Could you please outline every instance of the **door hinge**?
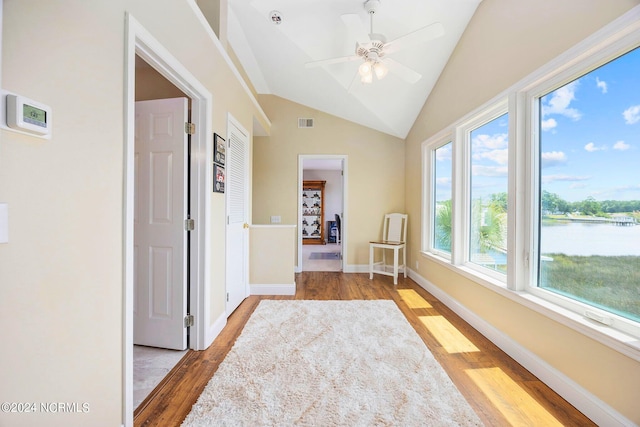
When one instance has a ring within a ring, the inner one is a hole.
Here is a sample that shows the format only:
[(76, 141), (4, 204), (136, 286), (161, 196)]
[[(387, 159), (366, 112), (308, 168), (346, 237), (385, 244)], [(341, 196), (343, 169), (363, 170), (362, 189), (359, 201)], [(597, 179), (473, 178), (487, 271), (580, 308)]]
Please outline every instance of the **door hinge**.
[(194, 326), (195, 323), (194, 316), (189, 314), (184, 317), (184, 327), (186, 328)]
[(229, 302), (229, 294), (227, 291), (226, 296), (226, 301)]
[(195, 223), (194, 219), (188, 218), (189, 219), (185, 219), (185, 230), (188, 231), (193, 231), (195, 228)]
[(191, 135), (195, 134), (196, 130), (196, 125), (193, 123), (189, 122), (185, 122), (185, 133)]

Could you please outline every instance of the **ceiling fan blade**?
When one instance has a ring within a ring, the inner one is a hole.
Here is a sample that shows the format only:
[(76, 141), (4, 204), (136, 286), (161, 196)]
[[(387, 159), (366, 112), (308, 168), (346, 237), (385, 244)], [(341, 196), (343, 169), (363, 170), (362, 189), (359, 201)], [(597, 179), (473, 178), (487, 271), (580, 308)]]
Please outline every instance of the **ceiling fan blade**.
[(356, 42), (363, 43), (369, 42), (369, 33), (366, 28), (358, 14), (344, 14), (340, 16), (342, 20), (351, 34), (350, 35), (355, 38)]
[(354, 56), (349, 56), (332, 58), (305, 63), (305, 68), (312, 68), (320, 66), (333, 64), (353, 61), (356, 60), (361, 59), (361, 57), (356, 55), (352, 55)]
[(400, 50), (409, 48), (417, 44), (426, 42), (435, 39), (444, 35), (444, 28), (442, 24), (438, 22), (436, 22), (400, 37), (385, 44), (385, 53), (388, 54), (396, 52)]
[(388, 66), (389, 71), (396, 75), (407, 82), (411, 84), (415, 83), (421, 79), (422, 75), (408, 67), (390, 58), (386, 58), (382, 61)]

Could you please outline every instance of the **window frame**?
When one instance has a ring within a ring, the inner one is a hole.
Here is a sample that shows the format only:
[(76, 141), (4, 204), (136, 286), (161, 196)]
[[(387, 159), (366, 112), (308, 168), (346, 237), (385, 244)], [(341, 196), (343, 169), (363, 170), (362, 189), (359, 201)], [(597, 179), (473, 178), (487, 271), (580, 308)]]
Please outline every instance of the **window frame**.
[(432, 139), (429, 144), (422, 143), (423, 187), (423, 194), (422, 217), (423, 230), (428, 231), (422, 235), (422, 243), (421, 247), (423, 252), (427, 252), (451, 262), (451, 257), (454, 250), (454, 236), (453, 225), (452, 223), (451, 249), (451, 253), (435, 248), (434, 242), (435, 238), (435, 203), (432, 203), (436, 194), (435, 189), (436, 185), (435, 170), (436, 156), (435, 151), (450, 143), (452, 148), (452, 158), (451, 162), (452, 170), (452, 182), (451, 197), (453, 206), (454, 194), (453, 177), (455, 173), (453, 136), (451, 132), (445, 132)]
[[(460, 161), (463, 174), (462, 186), (459, 192), (462, 196), (457, 205), (463, 208), (462, 223), (457, 223), (462, 233), (457, 233), (456, 240), (457, 246), (462, 248), (462, 253), (456, 254), (459, 263), (470, 270), (491, 278), (507, 286), (507, 275), (494, 270), (472, 262), (470, 256), (471, 212), (472, 206), (471, 195), (471, 171), (472, 167), (471, 150), (472, 146), (471, 135), (473, 131), (502, 116), (509, 113), (508, 108), (508, 98), (504, 98), (494, 101), (482, 111), (457, 125), (455, 143), (462, 154), (460, 159), (454, 159)], [(507, 257), (509, 252), (509, 247), (507, 247)], [(512, 148), (509, 143), (508, 149)], [(509, 191), (509, 184), (506, 191)], [(454, 217), (458, 216), (454, 213)]]
[[(600, 342), (605, 345), (640, 362), (640, 322), (636, 322), (541, 288), (537, 286), (539, 230), (539, 148), (540, 138), (538, 125), (540, 117), (538, 98), (578, 78), (640, 46), (640, 7), (636, 7), (474, 110), (422, 143), (423, 158), (422, 255), (504, 296)], [(474, 265), (468, 261), (469, 246), (470, 144), (465, 144), (472, 130), (505, 113), (509, 114), (508, 172), (507, 273), (506, 278), (495, 277), (490, 269)], [(453, 215), (451, 256), (443, 256), (442, 251), (434, 250), (432, 209), (434, 174), (433, 162), (436, 149), (446, 144), (450, 139), (452, 143), (452, 205)], [(587, 312), (613, 319), (611, 326), (595, 322)]]

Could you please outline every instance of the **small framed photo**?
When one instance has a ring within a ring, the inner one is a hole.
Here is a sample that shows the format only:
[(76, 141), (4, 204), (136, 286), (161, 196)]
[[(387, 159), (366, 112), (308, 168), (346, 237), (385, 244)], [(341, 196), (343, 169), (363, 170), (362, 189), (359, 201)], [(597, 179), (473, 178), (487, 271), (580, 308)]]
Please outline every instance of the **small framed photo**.
[(214, 164), (213, 183), (213, 192), (224, 193), (225, 187), (225, 168), (220, 165)]
[(224, 167), (225, 163), (226, 155), (225, 140), (218, 134), (214, 133), (214, 162)]

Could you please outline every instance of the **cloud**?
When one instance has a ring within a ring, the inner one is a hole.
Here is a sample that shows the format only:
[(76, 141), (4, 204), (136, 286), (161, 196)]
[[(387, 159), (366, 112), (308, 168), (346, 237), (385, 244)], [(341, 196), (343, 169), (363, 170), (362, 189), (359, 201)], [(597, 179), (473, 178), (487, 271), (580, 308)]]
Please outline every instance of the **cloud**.
[(474, 159), (487, 159), (492, 161), (501, 165), (508, 165), (508, 149), (497, 149), (499, 150), (494, 150), (474, 155)]
[(636, 105), (630, 107), (622, 113), (626, 124), (634, 124), (640, 122), (640, 105)]
[(440, 188), (451, 188), (452, 179), (449, 177), (444, 177), (440, 178), (437, 178), (436, 181), (436, 186)]
[(452, 145), (453, 144), (449, 143), (439, 148), (435, 151), (436, 155), (436, 160), (439, 161), (450, 161), (452, 158)]
[(630, 145), (625, 143), (624, 141), (620, 140), (621, 141), (617, 141), (613, 146), (613, 149), (623, 151), (627, 150), (631, 147)]
[(585, 181), (591, 179), (591, 176), (577, 176), (557, 174), (555, 175), (542, 175), (542, 182), (546, 183), (560, 181), (567, 181), (571, 182), (580, 181)]
[(502, 134), (496, 134), (492, 135), (484, 134), (478, 135), (474, 137), (472, 142), (474, 150), (481, 149), (498, 149), (507, 147), (508, 143), (508, 134), (504, 133)]
[(563, 152), (551, 151), (553, 152), (543, 152), (541, 155), (541, 165), (543, 168), (557, 165), (565, 163), (567, 159), (565, 153)]
[(605, 94), (607, 93), (607, 84), (605, 81), (601, 81), (597, 76), (596, 79), (596, 83), (597, 87), (601, 89), (602, 93)]
[(549, 118), (549, 119), (541, 121), (541, 127), (542, 131), (547, 131), (552, 129), (556, 127), (557, 126), (557, 122), (555, 119), (551, 118)]
[(506, 177), (508, 174), (508, 168), (505, 166), (492, 166), (472, 165), (472, 176), (499, 177)]
[(592, 142), (590, 142), (584, 146), (584, 149), (589, 152), (594, 152), (599, 151), (606, 150), (606, 146), (596, 147), (594, 143)]
[(551, 97), (546, 104), (542, 105), (542, 117), (553, 114), (562, 115), (576, 121), (581, 118), (581, 114), (577, 109), (569, 108), (570, 103), (575, 99), (575, 93), (579, 85), (579, 79), (558, 89), (552, 93)]

